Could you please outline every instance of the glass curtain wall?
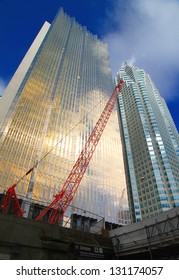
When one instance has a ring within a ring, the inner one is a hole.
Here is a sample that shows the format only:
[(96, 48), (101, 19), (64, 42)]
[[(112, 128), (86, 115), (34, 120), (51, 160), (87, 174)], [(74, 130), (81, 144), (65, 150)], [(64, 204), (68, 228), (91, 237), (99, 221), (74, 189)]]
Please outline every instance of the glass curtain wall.
[(124, 149), (129, 201), (133, 221), (139, 221), (157, 214), (168, 209), (179, 206), (179, 159), (178, 155), (179, 143), (179, 136), (173, 121), (166, 104), (148, 75), (141, 69), (135, 67), (131, 67), (126, 64), (119, 72), (116, 81), (122, 78), (125, 82), (122, 92), (119, 98), (118, 106), (119, 110), (119, 117), (121, 124), (121, 134), (123, 138), (123, 145)]
[[(35, 57), (14, 99), (3, 126), (0, 142), (0, 184), (2, 191), (17, 182), (35, 163), (39, 162), (32, 176), (27, 176), (17, 185), (17, 194), (26, 197), (29, 189), (29, 181), (33, 182), (32, 199), (37, 200), (39, 204), (48, 205), (54, 198), (53, 196), (59, 192), (81, 151), (110, 96), (114, 86), (112, 80), (111, 72), (109, 64), (108, 49), (98, 38), (89, 32), (72, 18), (66, 15), (61, 8), (57, 15)], [(71, 206), (75, 206), (104, 217), (109, 223), (126, 223), (125, 219), (121, 220), (120, 215), (121, 207), (127, 209), (126, 186), (123, 162), (123, 158), (116, 110), (114, 110), (95, 152)], [(71, 215), (71, 210), (67, 213)]]

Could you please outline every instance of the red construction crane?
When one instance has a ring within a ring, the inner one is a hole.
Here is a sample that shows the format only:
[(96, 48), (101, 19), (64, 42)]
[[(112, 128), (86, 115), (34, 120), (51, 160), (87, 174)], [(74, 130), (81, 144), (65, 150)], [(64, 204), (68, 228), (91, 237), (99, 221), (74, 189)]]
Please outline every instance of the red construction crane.
[[(38, 221), (42, 219), (49, 211), (50, 213), (47, 221), (51, 224), (58, 223), (62, 219), (64, 214), (74, 197), (81, 181), (91, 159), (102, 134), (109, 119), (117, 99), (120, 92), (122, 88), (123, 80), (121, 80), (115, 88), (100, 117), (80, 154), (78, 158), (62, 188), (59, 194), (56, 195), (54, 200), (50, 204), (36, 219)], [(38, 163), (36, 163), (19, 181), (8, 189), (2, 205), (0, 210), (4, 213), (7, 213), (10, 202), (12, 200), (14, 214), (17, 216), (23, 217), (24, 212), (22, 211), (16, 194), (15, 189), (18, 183), (26, 176), (34, 170)]]
[(59, 223), (68, 207), (72, 201), (75, 195), (80, 183), (87, 168), (102, 134), (109, 119), (117, 99), (120, 92), (122, 88), (123, 80), (121, 80), (115, 88), (100, 117), (92, 131), (86, 143), (79, 156), (62, 188), (59, 194), (56, 195), (53, 201), (36, 219), (37, 221), (41, 220), (49, 211), (48, 223), (52, 224)]
[(30, 168), (28, 172), (26, 172), (24, 176), (18, 180), (18, 182), (7, 189), (3, 202), (1, 206), (1, 209), (2, 213), (8, 213), (9, 206), (12, 201), (13, 211), (16, 216), (23, 217), (23, 216), (25, 212), (23, 211), (22, 210), (18, 199), (16, 194), (15, 189), (19, 182), (26, 176), (33, 171), (37, 164), (34, 167)]

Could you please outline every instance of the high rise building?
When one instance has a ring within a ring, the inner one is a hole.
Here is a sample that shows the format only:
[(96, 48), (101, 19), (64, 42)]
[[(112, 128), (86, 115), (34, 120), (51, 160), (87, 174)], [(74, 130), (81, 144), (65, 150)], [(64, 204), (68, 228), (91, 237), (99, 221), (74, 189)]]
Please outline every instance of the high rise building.
[(141, 69), (125, 64), (117, 74), (116, 81), (122, 78), (125, 82), (120, 96), (118, 102), (119, 116), (123, 146), (127, 186), (128, 190), (129, 204), (132, 215), (132, 221), (138, 221), (147, 218), (174, 207), (179, 206), (179, 137), (178, 133), (164, 99), (160, 95), (157, 89), (149, 76)]
[[(34, 165), (38, 164), (31, 176), (25, 176), (18, 184), (16, 190), (18, 197), (29, 197), (40, 205), (47, 205), (54, 199), (54, 195), (58, 194), (81, 151), (93, 128), (108, 100), (114, 87), (110, 69), (107, 45), (103, 43), (73, 19), (67, 16), (61, 8), (52, 24), (45, 23), (7, 88), (1, 100), (0, 131), (0, 187), (2, 191), (15, 183)], [(96, 219), (97, 216), (104, 217), (106, 221), (111, 224), (126, 223), (120, 214), (121, 208), (127, 208), (126, 187), (122, 150), (116, 110), (115, 109), (102, 136), (88, 168), (75, 197), (66, 214), (70, 217), (73, 213)]]

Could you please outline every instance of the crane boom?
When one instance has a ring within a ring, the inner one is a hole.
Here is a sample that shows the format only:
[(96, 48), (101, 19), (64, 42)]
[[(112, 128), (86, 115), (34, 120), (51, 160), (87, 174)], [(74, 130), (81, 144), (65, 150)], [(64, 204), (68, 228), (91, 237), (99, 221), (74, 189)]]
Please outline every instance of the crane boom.
[(48, 223), (53, 224), (58, 223), (62, 219), (64, 214), (74, 197), (81, 181), (87, 168), (95, 150), (98, 143), (103, 132), (110, 117), (115, 104), (122, 88), (123, 80), (121, 80), (115, 88), (100, 117), (92, 131), (88, 139), (77, 160), (67, 178), (59, 194), (56, 195), (54, 200), (50, 204), (36, 219), (37, 221), (42, 219), (49, 211), (50, 213), (48, 219)]

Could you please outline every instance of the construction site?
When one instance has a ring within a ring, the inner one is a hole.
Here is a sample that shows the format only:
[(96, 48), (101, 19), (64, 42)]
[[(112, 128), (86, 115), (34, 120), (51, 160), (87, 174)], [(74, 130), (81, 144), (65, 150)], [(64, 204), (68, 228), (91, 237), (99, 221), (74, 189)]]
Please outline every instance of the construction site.
[(179, 198), (178, 193), (179, 171), (179, 141), (178, 134), (164, 103), (149, 76), (141, 69), (124, 64), (114, 81), (112, 77), (107, 45), (65, 13), (61, 8), (52, 23), (45, 22), (5, 90), (0, 102), (0, 245), (0, 260), (132, 260), (179, 259)]
[[(112, 257), (111, 243), (106, 230), (107, 225), (102, 217), (86, 218), (81, 215), (79, 217), (75, 214), (65, 220), (65, 214), (67, 209), (70, 205), (77, 191), (81, 181), (103, 132), (122, 88), (123, 81), (121, 80), (119, 84), (115, 88), (98, 121), (92, 131), (87, 141), (62, 188), (59, 194), (56, 195), (54, 200), (46, 207), (40, 206), (31, 202), (33, 187), (33, 181), (30, 182), (26, 200), (19, 199), (16, 194), (16, 187), (24, 177), (29, 175), (37, 166), (51, 151), (51, 150), (32, 167), (14, 184), (1, 196), (1, 211), (3, 216), (3, 213), (7, 219), (11, 214), (11, 218), (7, 223), (11, 225), (16, 236), (16, 232), (21, 232), (21, 230), (16, 229), (16, 225), (12, 226), (15, 215), (19, 218), (23, 218), (24, 216), (29, 219), (33, 219), (37, 222), (42, 221), (48, 225), (57, 224), (60, 230), (64, 227), (70, 228), (67, 232), (65, 228), (67, 235), (67, 240), (65, 240), (65, 234), (62, 234), (63, 238), (63, 242), (57, 240), (60, 240), (56, 237), (52, 237), (51, 234), (46, 237), (41, 238), (51, 246), (48, 240), (54, 240), (55, 244), (59, 242), (60, 248), (62, 243), (66, 244), (65, 248), (70, 246), (74, 251), (82, 247), (83, 254), (79, 256), (85, 257), (85, 252), (87, 249), (86, 256), (93, 258), (97, 258)], [(87, 235), (89, 240), (87, 244), (76, 245), (73, 245), (74, 242), (82, 239), (86, 240), (86, 232), (94, 232), (95, 235)], [(24, 242), (31, 246), (31, 241), (27, 239), (26, 229), (29, 231), (27, 226), (24, 227), (23, 234), (25, 238)], [(83, 229), (83, 232), (77, 233), (75, 238), (69, 237), (74, 234), (73, 228), (79, 229)], [(105, 239), (106, 247), (98, 247), (103, 244), (104, 244)], [(42, 258), (37, 255), (39, 254), (34, 254), (35, 258)], [(105, 236), (103, 241), (99, 236), (100, 235)], [(5, 224), (0, 228), (6, 229)], [(2, 236), (7, 236), (7, 235), (2, 232), (1, 230)], [(87, 245), (93, 246), (91, 250)], [(30, 232), (30, 239), (32, 240), (32, 235)], [(40, 228), (45, 226), (41, 224)], [(53, 258), (57, 257), (55, 253)], [(85, 236), (82, 238), (81, 233)], [(19, 239), (22, 240), (22, 235)], [(92, 252), (90, 255), (88, 251)], [(79, 223), (79, 218), (80, 220), (80, 226)], [(38, 237), (37, 235), (34, 240)], [(52, 232), (48, 230), (49, 233)], [(50, 258), (46, 256), (45, 258)]]
[[(32, 172), (37, 166), (39, 162), (29, 169), (19, 181), (14, 184), (1, 196), (0, 233), (0, 259), (59, 259), (138, 259), (162, 259), (179, 258), (178, 250), (179, 246), (179, 212), (178, 208), (170, 210), (155, 217), (136, 223), (127, 226), (119, 225), (115, 228), (108, 227), (103, 217), (87, 218), (81, 214), (80, 216), (75, 214), (70, 217), (65, 219), (65, 214), (74, 197), (98, 143), (122, 88), (123, 81), (121, 80), (114, 90), (91, 134), (72, 169), (60, 192), (47, 207), (42, 207), (31, 202), (31, 193), (33, 189), (32, 185), (29, 186), (28, 194), (25, 200), (17, 197), (16, 192), (16, 187), (21, 180)], [(50, 151), (43, 157), (45, 157), (52, 151)]]

